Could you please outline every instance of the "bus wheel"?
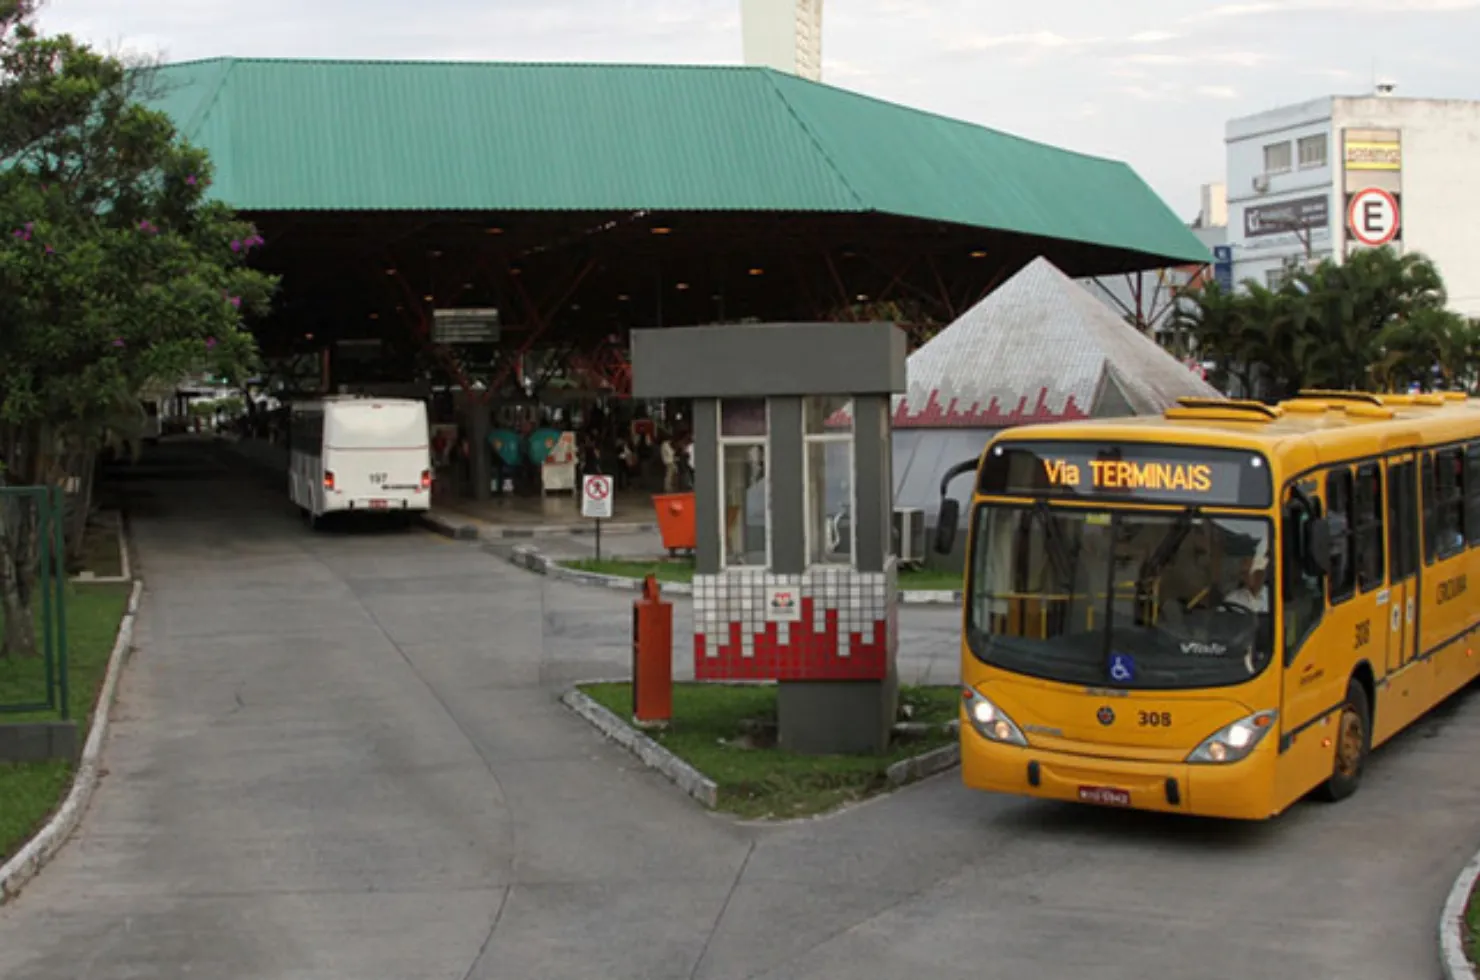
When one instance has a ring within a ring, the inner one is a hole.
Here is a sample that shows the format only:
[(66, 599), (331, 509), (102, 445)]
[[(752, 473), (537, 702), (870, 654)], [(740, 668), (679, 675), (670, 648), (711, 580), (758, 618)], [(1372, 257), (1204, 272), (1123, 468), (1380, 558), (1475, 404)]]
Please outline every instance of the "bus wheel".
[(1336, 740), (1332, 776), (1321, 788), (1320, 797), (1330, 802), (1337, 802), (1353, 795), (1360, 784), (1371, 744), (1370, 709), (1365, 689), (1353, 679), (1349, 684), (1345, 701), (1340, 711)]

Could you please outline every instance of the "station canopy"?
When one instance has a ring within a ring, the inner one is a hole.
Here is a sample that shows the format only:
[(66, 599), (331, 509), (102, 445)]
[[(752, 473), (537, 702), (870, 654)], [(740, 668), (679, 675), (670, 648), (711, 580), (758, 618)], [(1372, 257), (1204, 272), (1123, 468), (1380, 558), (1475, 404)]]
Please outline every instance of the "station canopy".
[(946, 323), (1040, 254), (1075, 277), (1208, 262), (1208, 251), (1130, 167), (760, 68), (289, 60), (219, 58), (156, 68), (149, 99), (172, 116), (183, 136), (210, 153), (217, 173), (210, 193), (256, 221), (268, 243), (260, 261), (286, 277), (276, 319), (300, 342), (307, 329), (342, 337), (364, 332), (368, 321), (395, 319), (424, 325), (433, 307), (495, 307), (523, 350), (552, 324), (604, 335), (630, 327), (761, 320), (838, 318), (837, 310), (857, 304), (913, 299)]

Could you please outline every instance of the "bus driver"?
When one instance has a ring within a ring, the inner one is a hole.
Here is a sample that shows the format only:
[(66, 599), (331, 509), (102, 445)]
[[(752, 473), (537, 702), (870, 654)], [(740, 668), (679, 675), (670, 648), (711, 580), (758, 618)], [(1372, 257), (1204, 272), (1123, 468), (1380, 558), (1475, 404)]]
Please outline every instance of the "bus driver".
[(1253, 613), (1262, 614), (1268, 613), (1268, 593), (1266, 582), (1268, 561), (1267, 542), (1261, 538), (1253, 555), (1243, 559), (1240, 564), (1240, 579), (1235, 588), (1226, 594), (1223, 602), (1246, 609)]

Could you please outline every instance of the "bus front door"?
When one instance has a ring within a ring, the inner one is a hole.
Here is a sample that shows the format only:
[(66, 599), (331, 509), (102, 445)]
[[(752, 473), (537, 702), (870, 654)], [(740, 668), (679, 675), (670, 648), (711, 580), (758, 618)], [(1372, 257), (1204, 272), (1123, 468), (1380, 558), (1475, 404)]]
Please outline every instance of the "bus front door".
[(1419, 557), (1419, 511), (1417, 459), (1413, 454), (1389, 458), (1387, 465), (1387, 528), (1389, 579), (1387, 671), (1391, 675), (1417, 657), (1416, 641)]

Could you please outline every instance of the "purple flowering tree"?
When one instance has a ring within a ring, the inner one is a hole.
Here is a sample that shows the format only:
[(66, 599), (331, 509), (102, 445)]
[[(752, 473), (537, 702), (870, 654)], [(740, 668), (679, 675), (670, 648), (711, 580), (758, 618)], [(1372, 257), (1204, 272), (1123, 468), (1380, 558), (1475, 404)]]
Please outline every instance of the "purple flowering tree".
[[(266, 312), (276, 282), (248, 266), (252, 251), (263, 244), (255, 230), (210, 196), (211, 166), (206, 154), (180, 140), (169, 118), (142, 105), (150, 80), (148, 69), (131, 69), (64, 36), (43, 38), (31, 25), (34, 0), (0, 0), (0, 333), (0, 484), (53, 485), (72, 477), (89, 487), (97, 451), (127, 419), (138, 419), (140, 391), (200, 370), (238, 378), (252, 368), (256, 348), (243, 318)], [(35, 581), (37, 548), (35, 518), (16, 507), (0, 511), (0, 603), (6, 624), (0, 657), (35, 653), (30, 604)]]

